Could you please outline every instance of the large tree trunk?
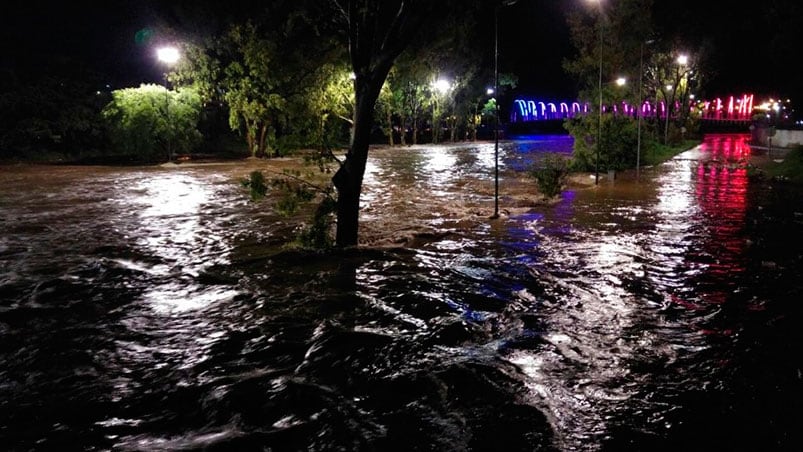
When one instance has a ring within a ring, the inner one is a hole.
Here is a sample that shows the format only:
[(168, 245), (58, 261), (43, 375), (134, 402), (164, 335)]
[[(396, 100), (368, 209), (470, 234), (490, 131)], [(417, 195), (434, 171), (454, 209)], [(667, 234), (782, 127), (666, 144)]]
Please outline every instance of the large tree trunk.
[(370, 144), (370, 136), (373, 120), (374, 106), (390, 66), (379, 77), (358, 77), (355, 81), (356, 101), (357, 105), (353, 127), (353, 137), (351, 146), (345, 160), (332, 179), (338, 193), (337, 206), (337, 216), (336, 245), (341, 247), (354, 246), (358, 244), (359, 206), (362, 183)]

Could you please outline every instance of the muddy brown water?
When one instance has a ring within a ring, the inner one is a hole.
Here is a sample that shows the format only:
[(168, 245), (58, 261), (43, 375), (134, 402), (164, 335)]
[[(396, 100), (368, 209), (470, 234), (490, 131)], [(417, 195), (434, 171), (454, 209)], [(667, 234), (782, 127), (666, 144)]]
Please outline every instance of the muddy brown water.
[(0, 441), (7, 450), (512, 450), (797, 450), (803, 439), (802, 261), (803, 205), (799, 188), (751, 182), (743, 165), (751, 152), (744, 135), (709, 135), (702, 146), (660, 166), (594, 185), (573, 184), (556, 203), (541, 203), (522, 171), (544, 152), (571, 152), (567, 136), (539, 136), (501, 143), (501, 218), (492, 222), (494, 147), (488, 143), (373, 150), (365, 178), (360, 249), (313, 254), (281, 248), (298, 224), (275, 213), (269, 201), (253, 203), (238, 182), (261, 162), (129, 168), (46, 166), (0, 167)]

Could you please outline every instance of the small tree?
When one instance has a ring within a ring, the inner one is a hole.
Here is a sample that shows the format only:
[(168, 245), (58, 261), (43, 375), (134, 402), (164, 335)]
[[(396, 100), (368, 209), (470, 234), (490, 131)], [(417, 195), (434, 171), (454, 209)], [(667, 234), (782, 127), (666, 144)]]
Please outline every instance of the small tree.
[(102, 115), (108, 123), (112, 143), (120, 153), (135, 156), (145, 160), (169, 159), (176, 153), (188, 152), (201, 141), (201, 135), (197, 128), (201, 107), (200, 97), (191, 89), (172, 91), (158, 85), (144, 84), (137, 88), (126, 88), (112, 92), (112, 101), (104, 108)]
[[(621, 170), (632, 166), (636, 159), (637, 137), (637, 124), (630, 118), (626, 116), (603, 115), (601, 124), (602, 130), (600, 134), (597, 133), (598, 123), (598, 116), (592, 114), (576, 117), (565, 122), (564, 126), (575, 139), (572, 163), (572, 168), (577, 171), (591, 171), (597, 168), (605, 170)], [(599, 165), (597, 165), (597, 136), (601, 137), (599, 157)], [(646, 140), (643, 135), (642, 140)]]

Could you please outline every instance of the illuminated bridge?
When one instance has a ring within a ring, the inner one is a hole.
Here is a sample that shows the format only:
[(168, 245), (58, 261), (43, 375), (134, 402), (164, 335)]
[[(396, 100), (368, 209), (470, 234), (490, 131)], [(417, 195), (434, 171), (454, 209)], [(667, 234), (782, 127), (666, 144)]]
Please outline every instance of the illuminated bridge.
[[(509, 120), (513, 123), (568, 119), (580, 115), (596, 112), (596, 106), (589, 103), (571, 102), (547, 102), (529, 99), (515, 99)], [(700, 119), (708, 121), (721, 121), (750, 123), (754, 108), (754, 94), (745, 94), (740, 97), (732, 96), (710, 100), (697, 100), (689, 103), (690, 112), (699, 113)], [(666, 118), (667, 108), (663, 101), (657, 103), (646, 99), (641, 106), (642, 117), (649, 118)], [(624, 101), (611, 105), (603, 105), (603, 112), (637, 117), (637, 107)], [(680, 104), (676, 102), (673, 111), (680, 111)]]

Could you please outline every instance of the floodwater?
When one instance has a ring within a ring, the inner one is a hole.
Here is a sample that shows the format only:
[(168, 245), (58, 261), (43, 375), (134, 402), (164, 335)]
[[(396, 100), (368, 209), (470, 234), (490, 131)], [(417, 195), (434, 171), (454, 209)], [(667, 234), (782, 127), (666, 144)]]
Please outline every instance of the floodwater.
[(494, 146), (486, 143), (375, 150), (365, 176), (361, 249), (317, 254), (283, 249), (297, 222), (274, 213), (269, 200), (254, 204), (238, 182), (259, 163), (124, 168), (43, 166), (0, 167), (0, 444), (6, 450), (501, 450), (612, 451), (631, 450), (798, 450), (803, 442), (803, 240), (803, 199), (798, 188), (749, 181), (743, 163), (751, 152), (744, 135), (710, 135), (701, 146), (661, 166), (588, 187), (574, 186), (555, 204), (540, 204), (520, 172), (546, 151), (571, 152), (565, 137), (537, 137), (501, 143), (500, 220), (486, 219), (493, 210)]

